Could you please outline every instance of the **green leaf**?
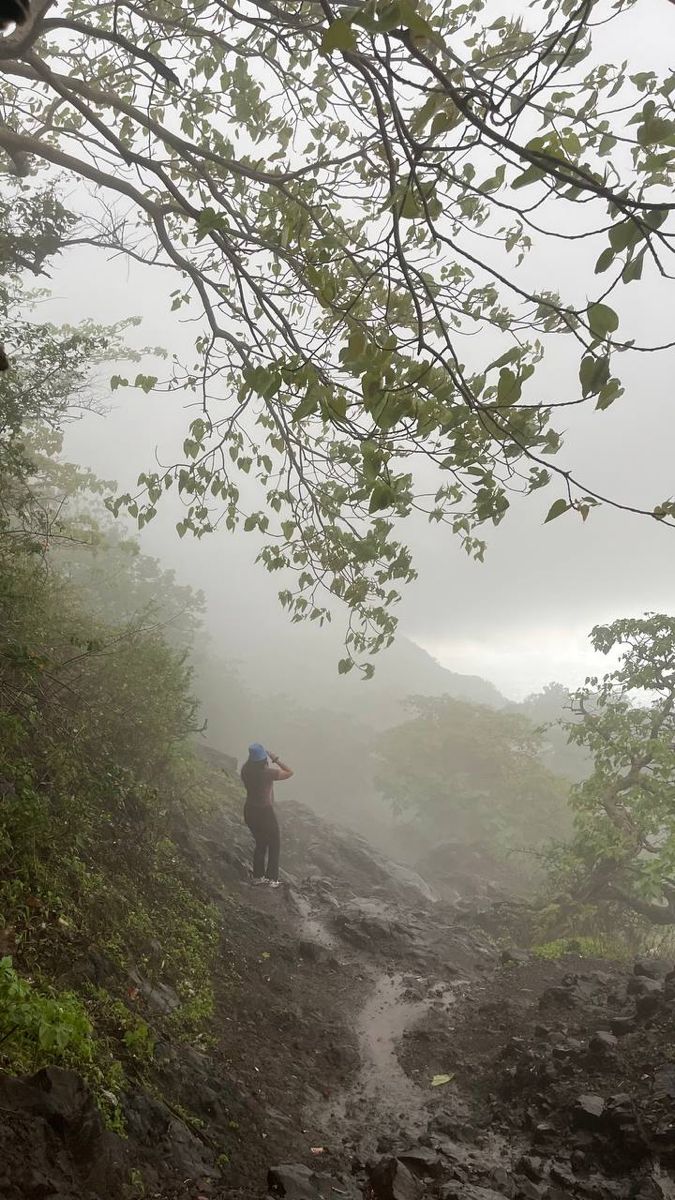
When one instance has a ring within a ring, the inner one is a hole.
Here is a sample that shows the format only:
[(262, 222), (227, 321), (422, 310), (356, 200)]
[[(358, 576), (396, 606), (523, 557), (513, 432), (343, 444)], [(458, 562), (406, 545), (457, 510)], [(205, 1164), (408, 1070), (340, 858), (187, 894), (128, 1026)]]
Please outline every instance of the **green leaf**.
[(601, 254), (598, 259), (595, 266), (595, 273), (598, 274), (605, 272), (612, 264), (615, 257), (615, 253), (611, 246), (605, 249)]
[(451, 1082), (454, 1078), (454, 1073), (449, 1073), (445, 1074), (438, 1074), (433, 1077), (431, 1081), (431, 1087), (437, 1087), (444, 1086)]
[(399, 210), (400, 218), (413, 220), (417, 219), (422, 215), (422, 211), (417, 195), (410, 189), (405, 196)]
[(391, 507), (394, 499), (394, 495), (392, 487), (383, 481), (379, 481), (374, 487), (372, 492), (369, 507), (370, 514)]
[(641, 279), (643, 270), (646, 253), (646, 248), (626, 264), (622, 273), (622, 280), (624, 284)]
[(353, 660), (347, 658), (339, 660), (338, 665), (338, 673), (342, 675), (346, 674), (351, 671), (354, 665)]
[(590, 303), (587, 307), (587, 317), (592, 335), (596, 340), (601, 341), (618, 328), (619, 318), (612, 308), (602, 303)]
[(554, 502), (550, 508), (544, 523), (547, 523), (557, 518), (569, 509), (570, 505), (566, 500), (560, 498)]
[(544, 173), (539, 167), (532, 165), (514, 180), (510, 186), (515, 190), (520, 189), (540, 180), (544, 177)]
[(319, 407), (318, 398), (309, 392), (292, 413), (292, 422), (297, 423), (303, 420), (303, 419), (316, 413)]
[(582, 393), (584, 397), (593, 394), (597, 394), (609, 379), (609, 361), (607, 356), (599, 357), (589, 354), (583, 358), (580, 367), (579, 376), (582, 387)]
[(609, 239), (610, 245), (616, 253), (635, 245), (643, 236), (639, 226), (633, 220), (629, 219), (613, 225), (609, 232)]
[(520, 398), (521, 394), (521, 387), (520, 382), (516, 375), (509, 368), (503, 367), (500, 372), (497, 393), (498, 404), (507, 406), (515, 404)]
[(198, 242), (202, 240), (211, 233), (215, 231), (222, 231), (227, 229), (227, 223), (223, 215), (210, 208), (206, 208), (200, 214), (197, 220), (197, 234), (196, 239)]
[(357, 47), (356, 37), (349, 21), (344, 18), (337, 18), (323, 34), (321, 42), (321, 50), (322, 54), (328, 54), (335, 50), (341, 50), (345, 52), (356, 51)]

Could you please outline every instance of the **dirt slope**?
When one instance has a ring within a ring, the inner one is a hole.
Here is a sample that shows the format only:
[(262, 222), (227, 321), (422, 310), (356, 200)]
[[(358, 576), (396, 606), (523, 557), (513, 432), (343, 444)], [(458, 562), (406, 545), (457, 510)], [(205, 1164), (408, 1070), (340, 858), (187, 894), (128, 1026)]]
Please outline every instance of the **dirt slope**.
[(512, 1200), (614, 1200), (635, 1195), (650, 1200), (673, 1194), (668, 1174), (675, 1160), (675, 988), (664, 964), (630, 966), (575, 960), (549, 963), (516, 954), (507, 957), (482, 929), (488, 900), (457, 904), (439, 901), (415, 873), (390, 863), (361, 841), (295, 806), (279, 807), (284, 826), (286, 879), (278, 893), (248, 887), (249, 842), (237, 810), (226, 807), (199, 826), (175, 831), (223, 915), (222, 953), (217, 976), (217, 1009), (209, 1037), (192, 1046), (162, 1041), (155, 1050), (154, 1083), (132, 1090), (125, 1099), (126, 1139), (105, 1131), (86, 1091), (69, 1072), (51, 1071), (21, 1082), (0, 1076), (0, 1196), (68, 1199), (263, 1197), (269, 1187), (292, 1200), (373, 1194), (379, 1200), (418, 1200), (424, 1192), (444, 1200)]

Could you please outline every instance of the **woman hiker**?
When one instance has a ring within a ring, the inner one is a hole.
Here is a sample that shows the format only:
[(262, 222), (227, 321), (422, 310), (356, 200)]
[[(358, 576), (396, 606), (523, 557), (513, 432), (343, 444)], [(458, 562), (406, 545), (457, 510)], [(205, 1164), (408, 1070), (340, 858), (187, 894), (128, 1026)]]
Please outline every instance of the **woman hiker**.
[(249, 746), (249, 755), (240, 774), (246, 790), (244, 818), (255, 839), (255, 846), (253, 858), (253, 884), (278, 888), (279, 857), (280, 851), (280, 831), (274, 807), (274, 783), (292, 778), (293, 770), (280, 760), (278, 756), (268, 753), (260, 743), (254, 743)]

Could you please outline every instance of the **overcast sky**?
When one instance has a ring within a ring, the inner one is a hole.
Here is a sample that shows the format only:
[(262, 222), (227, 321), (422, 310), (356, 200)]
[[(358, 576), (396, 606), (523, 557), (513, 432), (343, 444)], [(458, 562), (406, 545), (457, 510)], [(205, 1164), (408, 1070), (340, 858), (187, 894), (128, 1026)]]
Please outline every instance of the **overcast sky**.
[[(549, 488), (542, 496), (516, 503), (500, 527), (488, 534), (489, 548), (484, 565), (470, 562), (447, 530), (419, 522), (406, 532), (414, 547), (421, 580), (410, 589), (400, 610), (402, 629), (452, 669), (487, 676), (508, 696), (519, 697), (553, 679), (575, 684), (595, 665), (585, 643), (592, 624), (652, 609), (675, 610), (674, 532), (649, 521), (608, 510), (593, 513), (586, 525), (569, 513), (545, 528), (542, 518), (559, 492)], [(566, 432), (565, 464), (573, 466), (576, 474), (625, 501), (652, 504), (673, 495), (675, 432), (674, 402), (675, 356), (645, 356), (620, 368), (627, 385), (626, 396), (605, 414), (567, 414), (562, 424)], [(144, 536), (144, 545), (177, 569), (181, 577), (206, 591), (211, 629), (227, 631), (226, 644), (239, 620), (284, 629), (276, 598), (277, 582), (252, 565), (253, 549), (246, 536), (220, 533), (200, 543), (177, 539), (173, 527), (177, 512), (168, 508)], [(136, 343), (188, 346), (195, 338), (195, 327), (181, 327), (169, 313), (168, 293), (177, 285), (166, 272), (151, 273), (119, 261), (104, 264), (92, 251), (71, 252), (54, 278), (54, 298), (48, 309), (55, 319), (74, 321), (85, 314), (106, 322), (136, 313), (145, 319)], [(138, 473), (152, 464), (156, 446), (165, 462), (181, 444), (188, 417), (179, 400), (117, 393), (107, 417), (87, 417), (69, 431), (67, 453), (107, 477), (116, 476), (123, 488), (134, 486)], [(664, 68), (675, 44), (675, 9), (664, 0), (642, 0), (629, 21), (619, 28), (629, 44), (616, 46), (617, 57), (631, 55), (636, 69), (652, 63)], [(673, 323), (663, 287), (624, 289), (621, 328), (652, 342), (655, 326)], [(547, 366), (546, 387), (552, 396), (561, 388), (575, 351), (572, 341), (562, 344)], [(576, 263), (566, 254), (550, 260), (551, 287), (573, 285)]]

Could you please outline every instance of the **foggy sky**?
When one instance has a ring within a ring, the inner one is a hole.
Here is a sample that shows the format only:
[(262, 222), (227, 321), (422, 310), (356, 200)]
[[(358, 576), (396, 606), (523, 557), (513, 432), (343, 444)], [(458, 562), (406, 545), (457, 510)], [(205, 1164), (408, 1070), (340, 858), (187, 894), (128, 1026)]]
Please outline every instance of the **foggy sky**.
[[(400, 606), (401, 628), (453, 670), (485, 675), (509, 696), (519, 697), (553, 679), (573, 684), (595, 666), (584, 642), (593, 623), (654, 609), (675, 610), (674, 532), (647, 520), (607, 509), (592, 514), (586, 525), (570, 513), (544, 528), (543, 517), (561, 489), (553, 486), (536, 497), (515, 502), (500, 527), (488, 531), (489, 549), (484, 565), (470, 562), (448, 530), (416, 521), (407, 523), (404, 534), (413, 546), (420, 577)], [(606, 413), (564, 412), (557, 425), (567, 431), (561, 460), (596, 487), (624, 501), (650, 505), (673, 495), (675, 355), (671, 354), (617, 362), (627, 394)], [(286, 627), (275, 596), (280, 582), (253, 565), (254, 546), (247, 535), (218, 533), (198, 543), (178, 539), (172, 526), (180, 514), (172, 492), (142, 539), (143, 547), (176, 568), (181, 579), (206, 592), (209, 627), (221, 637), (225, 651), (235, 645), (238, 622), (284, 635)], [(198, 330), (169, 313), (169, 292), (178, 285), (168, 271), (151, 272), (119, 260), (105, 264), (92, 250), (71, 251), (54, 276), (50, 318), (74, 321), (86, 315), (105, 322), (138, 313), (144, 324), (129, 340), (185, 350), (192, 344)], [(86, 416), (67, 433), (67, 454), (105, 477), (116, 476), (123, 490), (134, 486), (139, 472), (152, 466), (156, 446), (164, 462), (171, 462), (181, 444), (189, 418), (178, 399), (117, 392), (107, 417)], [(663, 0), (643, 0), (633, 15), (616, 26), (631, 45), (617, 45), (617, 59), (630, 54), (637, 70), (654, 63), (664, 69), (675, 32), (675, 10)], [(665, 289), (655, 283), (626, 289), (620, 297), (621, 330), (651, 342), (673, 306), (665, 301)], [(574, 343), (562, 340), (546, 366), (545, 387), (549, 396), (566, 395), (578, 365)], [(551, 285), (574, 291), (576, 259), (565, 250), (551, 260)]]

